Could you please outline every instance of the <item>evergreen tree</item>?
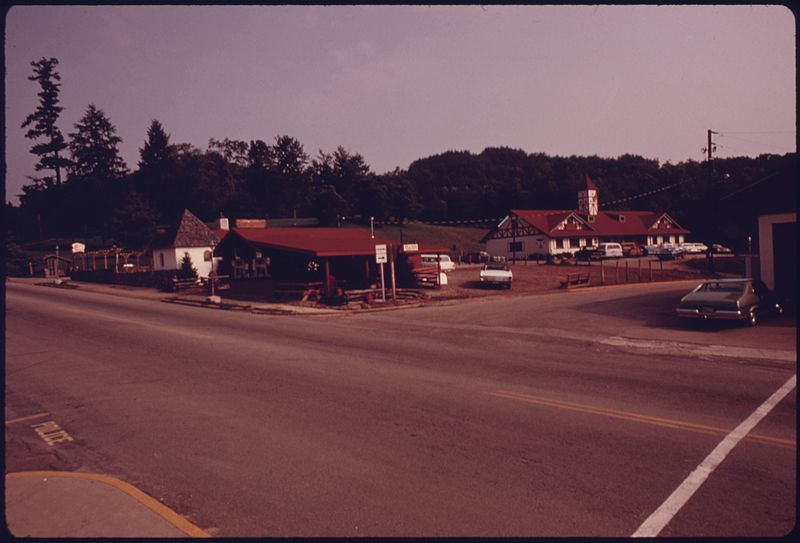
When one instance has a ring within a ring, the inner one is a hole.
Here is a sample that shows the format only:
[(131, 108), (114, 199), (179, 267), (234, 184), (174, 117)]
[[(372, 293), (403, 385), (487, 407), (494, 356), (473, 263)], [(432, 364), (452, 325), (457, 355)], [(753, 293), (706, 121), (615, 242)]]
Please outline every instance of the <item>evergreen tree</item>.
[(118, 151), (118, 145), (122, 140), (116, 134), (115, 129), (103, 111), (92, 105), (88, 106), (86, 113), (75, 126), (76, 132), (70, 134), (71, 139), (69, 145), (73, 160), (70, 170), (70, 178), (66, 185), (70, 190), (71, 199), (68, 203), (76, 223), (75, 228), (85, 235), (102, 233), (109, 223), (114, 206), (124, 197), (120, 182), (127, 173), (127, 168)]
[(94, 104), (89, 104), (85, 114), (75, 126), (76, 132), (69, 134), (71, 139), (69, 145), (73, 161), (71, 168), (71, 175), (79, 179), (108, 180), (114, 180), (123, 177), (127, 172), (127, 167), (118, 150), (118, 145), (123, 141), (116, 133), (116, 129), (102, 110), (98, 109)]
[(178, 181), (178, 154), (176, 146), (170, 144), (170, 136), (158, 120), (153, 120), (147, 131), (147, 137), (143, 147), (139, 149), (140, 159), (138, 163), (139, 169), (135, 175), (135, 187), (151, 205), (159, 221), (169, 221), (173, 215), (185, 207)]
[[(38, 156), (39, 160), (35, 167), (36, 171), (51, 170), (54, 174), (56, 186), (61, 184), (61, 169), (69, 166), (69, 160), (59, 154), (67, 147), (61, 132), (56, 123), (63, 108), (59, 105), (60, 74), (54, 69), (58, 63), (57, 58), (43, 59), (31, 62), (34, 74), (28, 77), (29, 80), (38, 82), (41, 88), (39, 94), (39, 104), (35, 111), (27, 117), (20, 128), (30, 127), (24, 137), (33, 140), (40, 140), (31, 147), (31, 153)], [(51, 186), (53, 182), (53, 175), (41, 178), (30, 178), (38, 185)]]
[(194, 268), (193, 263), (191, 257), (188, 252), (185, 252), (183, 257), (182, 257), (180, 269), (178, 271), (178, 275), (179, 279), (197, 279), (198, 276), (196, 268)]

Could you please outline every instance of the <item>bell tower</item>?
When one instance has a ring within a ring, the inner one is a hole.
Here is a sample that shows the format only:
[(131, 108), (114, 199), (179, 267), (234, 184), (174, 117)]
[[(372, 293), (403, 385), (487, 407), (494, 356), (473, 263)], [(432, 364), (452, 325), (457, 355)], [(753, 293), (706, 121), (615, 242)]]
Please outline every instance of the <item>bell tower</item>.
[(598, 202), (598, 191), (596, 186), (586, 173), (584, 177), (586, 184), (586, 188), (578, 192), (578, 208), (579, 212), (593, 218), (598, 214), (599, 203)]

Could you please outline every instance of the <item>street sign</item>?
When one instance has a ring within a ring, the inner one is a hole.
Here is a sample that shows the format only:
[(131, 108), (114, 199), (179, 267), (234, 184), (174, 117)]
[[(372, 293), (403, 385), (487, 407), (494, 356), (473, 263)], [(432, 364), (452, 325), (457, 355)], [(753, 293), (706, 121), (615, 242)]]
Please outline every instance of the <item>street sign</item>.
[(376, 263), (388, 263), (387, 254), (387, 244), (376, 244), (375, 247)]

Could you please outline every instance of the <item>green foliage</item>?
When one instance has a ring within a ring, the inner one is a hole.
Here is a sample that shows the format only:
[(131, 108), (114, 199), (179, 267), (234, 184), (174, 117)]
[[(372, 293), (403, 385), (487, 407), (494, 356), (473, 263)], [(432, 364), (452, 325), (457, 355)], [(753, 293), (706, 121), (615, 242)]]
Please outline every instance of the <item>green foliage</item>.
[(600, 209), (664, 211), (691, 231), (693, 239), (743, 248), (747, 235), (756, 235), (758, 214), (788, 211), (786, 202), (796, 202), (796, 154), (716, 159), (712, 164), (691, 161), (659, 165), (658, 161), (629, 154), (610, 159), (593, 156), (553, 156), (505, 147), (488, 147), (480, 153), (452, 150), (414, 161), (407, 169), (375, 175), (362, 155), (341, 147), (310, 160), (299, 140), (287, 135), (276, 136), (270, 145), (263, 140), (211, 139), (205, 152), (187, 143), (173, 144), (162, 124), (154, 119), (149, 126), (136, 171), (129, 174), (117, 148), (121, 141), (107, 116), (92, 104), (70, 134), (69, 148), (73, 159), (68, 182), (60, 183), (61, 171), (69, 161), (58, 154), (67, 147), (58, 128), (60, 79), (55, 58), (32, 61), (33, 75), (27, 79), (40, 83), (39, 106), (22, 124), (27, 138), (37, 141), (30, 151), (40, 157), (35, 169), (52, 173), (23, 186), (19, 208), (7, 209), (18, 242), (59, 236), (88, 237), (94, 235), (112, 236), (121, 243), (139, 246), (147, 242), (152, 225), (171, 223), (188, 207), (203, 220), (211, 221), (221, 212), (231, 217), (276, 219), (304, 214), (316, 214), (321, 224), (335, 224), (337, 215), (366, 225), (373, 216), (379, 221), (418, 219), (430, 221), (468, 221), (491, 219), (477, 228), (485, 229), (511, 209), (575, 209), (585, 173), (591, 176), (599, 188)]
[(178, 272), (179, 279), (197, 279), (198, 276), (196, 268), (194, 268), (192, 260), (188, 252), (185, 252), (182, 258)]
[(70, 170), (70, 177), (82, 180), (97, 180), (106, 181), (120, 179), (128, 172), (124, 161), (119, 154), (118, 146), (123, 140), (116, 135), (116, 129), (102, 110), (98, 109), (94, 104), (90, 104), (82, 118), (74, 126), (76, 131), (70, 134), (71, 139), (69, 145), (73, 160)]
[(58, 62), (57, 58), (43, 59), (31, 62), (33, 73), (28, 79), (39, 83), (41, 90), (38, 94), (39, 98), (39, 103), (36, 110), (26, 117), (20, 128), (30, 127), (25, 134), (26, 138), (37, 141), (31, 148), (31, 153), (38, 156), (39, 160), (35, 166), (36, 171), (51, 170), (55, 175), (32, 179), (36, 185), (47, 187), (53, 184), (61, 184), (61, 170), (69, 166), (69, 160), (59, 154), (68, 147), (60, 130), (56, 124), (63, 108), (59, 106), (60, 76), (56, 69)]

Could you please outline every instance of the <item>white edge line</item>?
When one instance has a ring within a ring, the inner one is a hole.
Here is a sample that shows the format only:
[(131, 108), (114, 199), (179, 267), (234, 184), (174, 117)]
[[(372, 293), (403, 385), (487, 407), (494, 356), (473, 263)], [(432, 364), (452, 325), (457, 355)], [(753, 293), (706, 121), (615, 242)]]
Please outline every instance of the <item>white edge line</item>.
[(744, 421), (721, 441), (717, 446), (705, 459), (683, 482), (656, 511), (652, 513), (632, 535), (632, 537), (656, 537), (678, 512), (738, 443), (796, 386), (796, 373)]

